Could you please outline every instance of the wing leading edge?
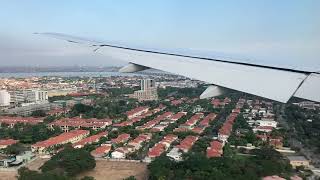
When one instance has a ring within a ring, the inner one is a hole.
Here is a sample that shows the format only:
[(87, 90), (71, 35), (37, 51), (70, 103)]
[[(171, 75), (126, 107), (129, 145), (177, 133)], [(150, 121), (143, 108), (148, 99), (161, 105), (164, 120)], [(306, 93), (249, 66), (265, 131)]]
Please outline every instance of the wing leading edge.
[(100, 53), (102, 53), (114, 58), (129, 62), (135, 65), (141, 65), (142, 69), (151, 68), (157, 69), (181, 75), (199, 80), (222, 87), (231, 89), (263, 97), (285, 103), (293, 96), (320, 102), (320, 97), (318, 92), (320, 92), (320, 75), (316, 73), (302, 71), (282, 68), (265, 66), (228, 61), (189, 56), (181, 54), (174, 54), (170, 53), (131, 48), (119, 45), (108, 44), (96, 41), (93, 41), (82, 38), (54, 33), (41, 33), (45, 35), (75, 43), (83, 44), (98, 48)]

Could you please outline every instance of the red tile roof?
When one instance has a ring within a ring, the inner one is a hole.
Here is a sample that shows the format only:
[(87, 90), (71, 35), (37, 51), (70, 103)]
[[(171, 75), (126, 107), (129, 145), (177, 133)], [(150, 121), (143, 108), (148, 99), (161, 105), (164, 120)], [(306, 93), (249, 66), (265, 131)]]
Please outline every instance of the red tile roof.
[(126, 112), (126, 114), (129, 118), (129, 116), (134, 116), (132, 115), (138, 114), (136, 115), (140, 114), (149, 109), (149, 107), (145, 106), (140, 106), (142, 107), (138, 107)]
[(37, 124), (43, 122), (43, 118), (26, 117), (14, 117), (4, 116), (0, 116), (0, 123), (13, 124), (19, 123), (32, 124)]
[(210, 143), (210, 147), (207, 150), (207, 157), (220, 157), (222, 155), (222, 151), (223, 145), (220, 141), (215, 140)]
[(94, 156), (102, 156), (110, 152), (111, 148), (111, 144), (104, 144), (106, 145), (102, 145), (97, 148), (90, 153)]
[(153, 147), (150, 150), (149, 148), (148, 157), (150, 157), (151, 158), (160, 156), (166, 149), (167, 151), (168, 145), (169, 145), (178, 138), (176, 135), (170, 134), (168, 135), (167, 135), (159, 142)]
[(73, 147), (77, 147), (78, 146), (82, 147), (87, 144), (90, 144), (94, 142), (98, 142), (99, 141), (101, 137), (105, 137), (109, 134), (106, 132), (101, 132), (95, 135), (93, 135), (83, 139), (80, 141), (74, 144), (73, 143)]
[(34, 147), (43, 147), (45, 148), (53, 146), (59, 144), (63, 143), (73, 138), (83, 135), (89, 134), (89, 131), (87, 130), (75, 130), (68, 132), (60, 134), (60, 135), (50, 138), (44, 141), (36, 142), (38, 143), (31, 145)]
[(15, 144), (19, 142), (18, 140), (10, 139), (1, 139), (0, 142), (0, 146), (9, 146)]
[(51, 123), (50, 124), (50, 125), (59, 126), (63, 126), (80, 127), (78, 126), (85, 127), (93, 127), (93, 126), (101, 128), (102, 127), (107, 126), (113, 123), (111, 119), (99, 119), (93, 118), (89, 119), (75, 118), (64, 118), (55, 121)]
[(180, 142), (180, 144), (176, 146), (178, 148), (184, 151), (188, 151), (193, 145), (197, 140), (199, 138), (196, 136), (188, 136)]
[(130, 139), (130, 134), (121, 134), (116, 138), (112, 139), (111, 142), (116, 144), (121, 143), (128, 141), (129, 137)]

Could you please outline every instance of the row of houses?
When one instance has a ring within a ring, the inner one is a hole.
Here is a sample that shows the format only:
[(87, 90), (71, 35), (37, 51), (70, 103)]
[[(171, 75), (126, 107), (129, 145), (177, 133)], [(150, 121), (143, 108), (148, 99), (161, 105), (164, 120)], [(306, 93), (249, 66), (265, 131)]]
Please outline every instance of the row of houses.
[(0, 149), (4, 149), (8, 147), (9, 146), (13, 145), (19, 142), (18, 140), (10, 139), (0, 139)]
[(194, 127), (198, 122), (199, 121), (204, 117), (204, 114), (202, 113), (197, 113), (195, 114), (189, 119), (184, 123), (180, 125), (179, 126), (179, 127), (174, 129), (175, 132), (183, 132), (188, 131), (194, 128)]
[(122, 159), (126, 158), (126, 157), (128, 153), (132, 153), (138, 150), (142, 147), (143, 143), (147, 142), (151, 139), (152, 135), (151, 133), (146, 133), (144, 134), (140, 134), (139, 136), (132, 140), (128, 142), (125, 146), (116, 148), (111, 154), (111, 157), (114, 158), (118, 159)]
[(226, 120), (222, 126), (219, 130), (218, 135), (218, 139), (224, 143), (228, 141), (227, 140), (231, 134), (232, 130), (232, 127), (239, 113), (236, 113), (234, 112), (232, 113), (228, 116)]
[(188, 136), (180, 142), (180, 144), (175, 146), (175, 147), (171, 149), (171, 151), (166, 155), (171, 158), (177, 161), (181, 161), (182, 159), (182, 153), (186, 153), (191, 149), (194, 144), (198, 139), (200, 137), (196, 136), (190, 136), (192, 135)]
[(126, 112), (126, 114), (128, 118), (128, 120), (118, 123), (112, 125), (115, 127), (121, 127), (130, 126), (134, 124), (132, 123), (138, 122), (147, 117), (154, 115), (156, 113), (157, 113), (165, 108), (164, 106), (158, 106), (160, 107), (150, 110), (149, 107), (140, 107), (133, 109), (130, 111)]
[(149, 149), (147, 156), (149, 159), (153, 159), (159, 156), (163, 153), (168, 150), (172, 143), (178, 139), (178, 136), (171, 134), (167, 135), (160, 141), (161, 142), (156, 143), (153, 147)]
[(232, 110), (231, 114), (226, 118), (226, 120), (218, 132), (218, 139), (211, 142), (210, 141), (210, 145), (207, 149), (207, 157), (209, 158), (214, 157), (218, 157), (222, 156), (223, 152), (223, 147), (225, 143), (228, 139), (232, 132), (232, 128), (234, 123), (236, 119), (240, 113), (241, 112), (241, 108), (243, 108), (245, 101), (245, 99), (240, 98), (237, 103), (236, 106), (236, 108)]
[(86, 130), (71, 130), (73, 131), (66, 132), (54, 137), (52, 137), (46, 140), (38, 142), (32, 145), (31, 146), (31, 151), (35, 153), (44, 154), (54, 152), (54, 149), (59, 147), (61, 145), (68, 144), (66, 143), (71, 143), (73, 144), (87, 137), (90, 133), (90, 131)]
[(14, 125), (18, 123), (27, 124), (35, 125), (36, 124), (41, 123), (43, 122), (43, 118), (27, 117), (18, 117), (4, 116), (0, 116), (0, 126), (8, 125), (8, 126), (12, 128), (13, 126), (14, 128)]
[(215, 120), (215, 119), (217, 115), (213, 113), (211, 113), (209, 114), (200, 121), (196, 127), (192, 128), (192, 132), (199, 134), (202, 134), (204, 130), (208, 127), (209, 127), (210, 122), (214, 120)]
[(211, 103), (215, 109), (216, 108), (223, 107), (231, 102), (231, 99), (227, 97), (226, 98), (222, 100), (215, 98), (212, 99)]
[(141, 130), (150, 129), (154, 127), (154, 126), (158, 124), (162, 121), (171, 117), (174, 114), (171, 112), (164, 112), (164, 113), (158, 116), (152, 120), (147, 122), (143, 125), (141, 126), (137, 126), (136, 129)]
[(97, 134), (87, 137), (73, 144), (73, 147), (76, 148), (83, 148), (85, 145), (99, 142), (100, 138), (105, 137), (107, 137), (108, 133), (109, 132), (104, 131), (102, 132), (101, 132)]
[(150, 107), (144, 106), (140, 106), (142, 107), (138, 107), (126, 112), (127, 113), (125, 113), (127, 117), (129, 120), (139, 116), (143, 114), (148, 112), (149, 108)]
[(95, 119), (97, 118), (84, 119), (76, 117), (77, 118), (64, 118), (56, 120), (51, 123), (48, 124), (48, 127), (52, 129), (54, 129), (54, 127), (58, 127), (65, 132), (67, 132), (71, 129), (90, 128), (88, 129), (97, 130), (103, 129), (112, 124), (112, 120), (110, 119)]
[(163, 131), (166, 127), (170, 126), (168, 125), (175, 122), (187, 114), (187, 112), (179, 112), (175, 114), (174, 114), (168, 118), (167, 118), (163, 120), (158, 124), (154, 126), (151, 130), (151, 132), (158, 132)]

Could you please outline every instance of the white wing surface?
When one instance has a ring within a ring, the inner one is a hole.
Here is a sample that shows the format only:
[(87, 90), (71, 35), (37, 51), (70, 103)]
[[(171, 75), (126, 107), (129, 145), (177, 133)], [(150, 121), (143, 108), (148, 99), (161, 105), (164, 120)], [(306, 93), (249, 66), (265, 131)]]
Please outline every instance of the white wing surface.
[(235, 90), (263, 97), (285, 103), (293, 96), (320, 102), (320, 75), (316, 72), (311, 72), (288, 68), (244, 63), (230, 59), (216, 59), (205, 56), (194, 56), (186, 54), (182, 54), (171, 52), (167, 52), (151, 49), (131, 48), (123, 45), (106, 43), (84, 39), (66, 35), (54, 33), (39, 33), (41, 34), (75, 43), (84, 44), (90, 46), (96, 47), (100, 52), (112, 57), (132, 63), (123, 71), (130, 72), (152, 68), (169, 72), (200, 80), (221, 87)]

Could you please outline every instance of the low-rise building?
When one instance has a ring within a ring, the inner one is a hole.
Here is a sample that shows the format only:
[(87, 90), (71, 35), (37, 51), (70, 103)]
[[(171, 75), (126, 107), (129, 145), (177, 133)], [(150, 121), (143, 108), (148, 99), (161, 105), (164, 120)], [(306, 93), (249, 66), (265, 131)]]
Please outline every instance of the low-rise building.
[(68, 132), (70, 129), (71, 128), (79, 129), (84, 127), (85, 128), (89, 128), (94, 130), (98, 130), (103, 129), (112, 124), (112, 120), (110, 119), (99, 119), (93, 118), (89, 119), (75, 118), (65, 118), (57, 120), (56, 120), (49, 124), (48, 126), (52, 129), (54, 128), (54, 126), (60, 127), (62, 131)]
[(309, 168), (309, 160), (308, 160), (303, 156), (287, 156), (288, 160), (289, 158), (289, 163), (291, 164), (293, 168), (298, 168), (296, 167), (302, 166), (306, 168)]
[(187, 152), (190, 150), (193, 145), (198, 139), (198, 137), (196, 136), (190, 136), (192, 135), (188, 136), (180, 142), (180, 144), (175, 147), (186, 153)]
[(95, 142), (99, 142), (99, 141), (101, 137), (105, 137), (109, 134), (106, 132), (101, 132), (95, 135), (90, 136), (83, 139), (78, 142), (73, 144), (73, 147), (76, 148), (81, 148), (85, 146), (87, 144), (91, 144)]
[(120, 147), (116, 149), (111, 153), (111, 157), (117, 159), (125, 159), (127, 154), (130, 152), (129, 148), (127, 147)]
[(258, 120), (254, 123), (258, 126), (271, 127), (276, 128), (278, 123), (278, 122), (271, 120)]
[(132, 119), (143, 114), (144, 113), (148, 112), (149, 108), (150, 107), (144, 106), (140, 107), (138, 107), (126, 112), (126, 114), (128, 118), (128, 119)]
[(121, 134), (116, 138), (115, 138), (110, 141), (114, 144), (124, 143), (128, 141), (130, 137), (130, 134), (123, 133), (125, 134)]
[(208, 158), (215, 157), (220, 157), (222, 155), (223, 151), (223, 143), (219, 141), (215, 140), (210, 143), (210, 147), (207, 148), (207, 156)]
[(108, 155), (111, 149), (112, 145), (110, 144), (102, 144), (102, 145), (95, 149), (96, 150), (91, 151), (91, 155), (97, 158), (99, 158), (104, 157)]
[(36, 144), (31, 145), (31, 148), (32, 152), (38, 153), (40, 154), (44, 154), (48, 153), (53, 152), (54, 147), (65, 144), (70, 143), (74, 143), (78, 142), (88, 136), (90, 132), (87, 130), (71, 130), (73, 131), (63, 133), (57, 136), (53, 137), (50, 138), (44, 141), (37, 142)]
[(4, 124), (9, 125), (9, 127), (13, 128), (15, 124), (20, 123), (25, 124), (29, 124), (33, 125), (43, 122), (43, 118), (26, 117), (16, 117), (4, 116), (0, 116), (0, 126), (3, 126)]
[(8, 147), (9, 146), (10, 146), (19, 142), (18, 140), (10, 139), (0, 139), (0, 149), (4, 149)]
[(168, 135), (166, 135), (160, 142), (156, 143), (153, 147), (149, 149), (148, 156), (148, 158), (152, 159), (159, 156), (166, 151), (167, 151), (171, 144), (172, 143), (176, 140), (177, 140), (178, 137), (176, 135), (170, 134)]

